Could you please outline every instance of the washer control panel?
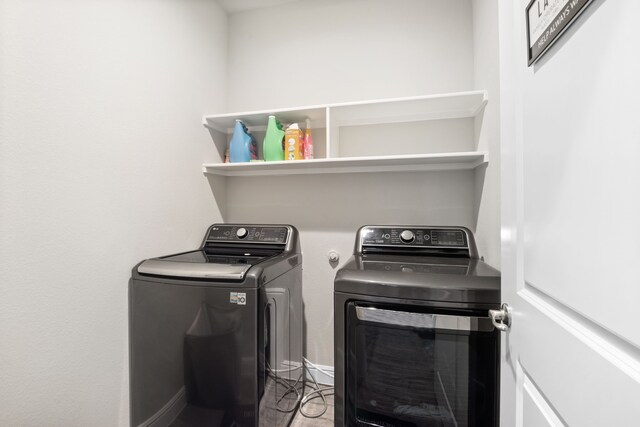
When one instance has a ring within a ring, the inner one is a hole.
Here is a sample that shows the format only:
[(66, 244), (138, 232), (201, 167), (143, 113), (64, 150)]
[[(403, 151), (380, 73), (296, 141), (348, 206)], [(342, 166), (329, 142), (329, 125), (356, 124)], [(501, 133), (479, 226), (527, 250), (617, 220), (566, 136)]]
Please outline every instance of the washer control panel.
[(456, 228), (402, 227), (371, 227), (360, 229), (360, 242), (361, 246), (383, 246), (381, 247), (396, 246), (425, 247), (444, 247), (466, 249), (468, 245), (467, 233), (464, 229)]
[(206, 241), (240, 242), (267, 243), (286, 244), (288, 236), (288, 228), (279, 226), (263, 226), (241, 225), (215, 225), (210, 228)]

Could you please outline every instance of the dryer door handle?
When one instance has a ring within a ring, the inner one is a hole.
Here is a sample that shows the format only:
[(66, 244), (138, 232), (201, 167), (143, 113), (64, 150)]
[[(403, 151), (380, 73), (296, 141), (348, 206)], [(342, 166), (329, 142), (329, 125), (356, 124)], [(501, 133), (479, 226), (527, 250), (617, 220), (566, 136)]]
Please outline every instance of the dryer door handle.
[(358, 319), (363, 321), (384, 324), (418, 328), (447, 330), (468, 331), (492, 331), (494, 327), (489, 317), (459, 316), (412, 312), (382, 309), (374, 307), (367, 307), (355, 306), (356, 314)]
[(511, 325), (511, 310), (508, 304), (503, 303), (500, 310), (489, 310), (489, 316), (494, 326), (500, 331), (505, 332), (509, 330)]

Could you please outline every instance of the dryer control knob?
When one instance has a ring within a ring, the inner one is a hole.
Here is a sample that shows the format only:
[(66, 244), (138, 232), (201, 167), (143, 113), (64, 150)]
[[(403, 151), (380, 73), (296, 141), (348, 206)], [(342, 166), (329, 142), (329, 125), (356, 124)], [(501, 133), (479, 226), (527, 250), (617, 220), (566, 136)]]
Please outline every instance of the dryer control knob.
[(246, 228), (239, 228), (236, 232), (237, 237), (240, 239), (241, 239), (245, 238), (248, 234), (248, 232)]
[(413, 232), (409, 230), (405, 230), (400, 234), (400, 238), (402, 242), (406, 243), (410, 243), (414, 241), (415, 240), (415, 236)]

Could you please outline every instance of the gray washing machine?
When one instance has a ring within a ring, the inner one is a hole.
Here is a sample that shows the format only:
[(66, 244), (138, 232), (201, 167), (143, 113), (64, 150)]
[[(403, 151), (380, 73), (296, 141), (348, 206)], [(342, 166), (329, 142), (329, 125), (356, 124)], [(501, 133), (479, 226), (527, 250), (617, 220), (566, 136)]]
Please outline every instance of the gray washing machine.
[(297, 229), (288, 225), (213, 224), (207, 231), (203, 243), (197, 250), (143, 261), (133, 269), (129, 290), (130, 374), (130, 412), (131, 426), (175, 427), (190, 426), (224, 427), (229, 426), (287, 426), (295, 412), (303, 385), (302, 327), (303, 315), (301, 287), (302, 260)]
[(479, 259), (473, 235), (465, 227), (392, 226), (364, 226), (357, 233), (354, 255), (338, 272), (335, 279), (335, 426), (434, 426), (453, 427), (486, 426), (497, 427), (499, 423), (499, 362), (500, 334), (488, 316), (488, 309), (500, 309), (500, 273)]

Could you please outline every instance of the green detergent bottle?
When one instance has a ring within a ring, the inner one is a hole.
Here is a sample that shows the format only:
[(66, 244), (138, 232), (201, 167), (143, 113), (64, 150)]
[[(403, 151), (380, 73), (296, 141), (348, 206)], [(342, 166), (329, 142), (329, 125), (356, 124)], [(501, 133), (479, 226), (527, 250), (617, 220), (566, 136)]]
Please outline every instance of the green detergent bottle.
[(281, 123), (277, 120), (275, 116), (271, 115), (268, 119), (267, 128), (263, 144), (263, 153), (265, 161), (280, 161), (284, 160), (283, 141), (285, 133)]

